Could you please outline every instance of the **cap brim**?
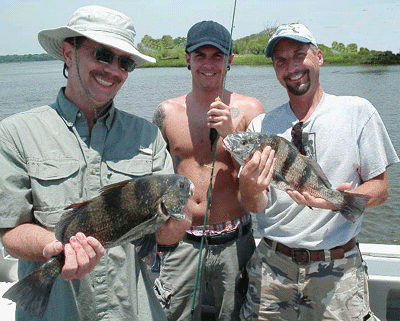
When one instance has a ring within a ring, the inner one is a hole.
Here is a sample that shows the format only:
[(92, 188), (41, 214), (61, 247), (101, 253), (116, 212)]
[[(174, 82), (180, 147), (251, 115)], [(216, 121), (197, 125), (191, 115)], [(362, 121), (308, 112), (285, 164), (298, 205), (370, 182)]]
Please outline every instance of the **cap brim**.
[(61, 50), (62, 44), (66, 38), (81, 36), (83, 36), (94, 41), (129, 54), (135, 62), (138, 67), (146, 62), (153, 63), (157, 62), (155, 58), (142, 54), (132, 45), (123, 38), (118, 38), (114, 33), (112, 37), (104, 35), (104, 32), (90, 31), (92, 32), (77, 31), (72, 28), (66, 26), (52, 29), (43, 30), (39, 32), (38, 37), (39, 42), (46, 52), (63, 62), (62, 52)]
[(269, 42), (265, 50), (265, 54), (267, 58), (271, 58), (272, 57), (272, 53), (275, 46), (278, 41), (284, 38), (288, 38), (291, 39), (304, 43), (312, 43), (309, 39), (295, 35), (287, 35), (283, 36), (280, 36), (276, 37), (270, 41)]
[(209, 46), (213, 46), (217, 48), (226, 55), (229, 55), (229, 52), (223, 47), (219, 44), (211, 41), (205, 41), (201, 42), (186, 48), (186, 52), (190, 53), (201, 47), (209, 45)]

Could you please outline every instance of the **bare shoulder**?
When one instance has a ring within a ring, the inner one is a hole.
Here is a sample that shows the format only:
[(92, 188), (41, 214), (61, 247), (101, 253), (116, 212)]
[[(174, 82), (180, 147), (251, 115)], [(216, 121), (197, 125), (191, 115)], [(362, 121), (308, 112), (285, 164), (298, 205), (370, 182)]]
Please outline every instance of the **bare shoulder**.
[(178, 97), (170, 99), (169, 99), (160, 103), (154, 112), (152, 121), (155, 124), (160, 128), (162, 128), (165, 121), (168, 116), (169, 115), (178, 113), (182, 110), (186, 109), (186, 95)]
[(231, 110), (235, 111), (235, 107), (247, 120), (251, 120), (258, 115), (264, 113), (264, 108), (261, 102), (261, 101), (256, 98), (250, 96), (246, 96), (238, 93), (232, 92), (231, 97), (231, 103), (230, 101)]
[(248, 96), (243, 95), (238, 93), (232, 92), (231, 95), (231, 104), (234, 104), (238, 106), (238, 108), (244, 108), (242, 109), (250, 108), (254, 109), (255, 108), (259, 109), (263, 109), (263, 107), (261, 101), (254, 97)]

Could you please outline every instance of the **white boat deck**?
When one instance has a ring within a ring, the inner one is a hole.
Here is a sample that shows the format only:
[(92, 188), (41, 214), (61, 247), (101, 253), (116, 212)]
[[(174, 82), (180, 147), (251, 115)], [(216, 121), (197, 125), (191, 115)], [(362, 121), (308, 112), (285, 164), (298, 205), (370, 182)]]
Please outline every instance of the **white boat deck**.
[[(381, 321), (391, 321), (400, 320), (400, 245), (366, 244), (360, 244), (360, 248), (363, 254), (363, 258), (367, 263), (369, 276), (370, 304), (372, 310)], [(0, 308), (2, 321), (15, 321), (14, 314), (15, 304), (9, 300), (1, 298), (3, 294), (17, 279), (17, 260), (5, 254), (2, 246), (0, 242)]]

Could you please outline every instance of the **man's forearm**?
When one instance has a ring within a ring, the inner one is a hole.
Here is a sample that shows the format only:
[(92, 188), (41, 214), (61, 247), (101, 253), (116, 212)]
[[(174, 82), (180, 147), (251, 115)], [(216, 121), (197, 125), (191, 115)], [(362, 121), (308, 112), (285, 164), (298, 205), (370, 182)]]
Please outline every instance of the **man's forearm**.
[(10, 229), (0, 229), (2, 243), (7, 252), (13, 257), (27, 261), (45, 261), (46, 259), (43, 255), (43, 250), (44, 246), (56, 239), (55, 238), (54, 233), (40, 226), (34, 224), (26, 223)]

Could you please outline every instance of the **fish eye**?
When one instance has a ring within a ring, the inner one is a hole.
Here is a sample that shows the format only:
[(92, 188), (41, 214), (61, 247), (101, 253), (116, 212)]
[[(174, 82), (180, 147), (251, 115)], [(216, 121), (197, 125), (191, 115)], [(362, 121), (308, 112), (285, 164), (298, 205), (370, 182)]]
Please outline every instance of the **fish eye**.
[(241, 141), (241, 145), (245, 146), (247, 144), (246, 141)]
[(182, 189), (186, 188), (185, 187), (185, 186), (184, 182), (180, 182), (179, 184), (179, 188)]

